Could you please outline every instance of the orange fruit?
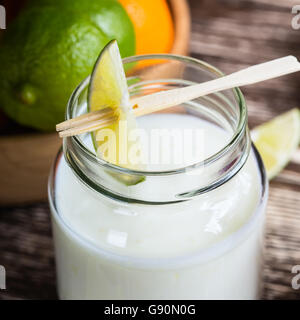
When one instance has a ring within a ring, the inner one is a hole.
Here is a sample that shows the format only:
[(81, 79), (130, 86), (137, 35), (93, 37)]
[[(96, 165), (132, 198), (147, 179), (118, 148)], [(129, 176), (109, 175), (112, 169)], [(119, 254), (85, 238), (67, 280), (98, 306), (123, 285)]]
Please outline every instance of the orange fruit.
[(119, 0), (127, 12), (133, 23), (136, 36), (136, 54), (167, 53), (171, 51), (174, 39), (174, 29), (172, 17), (166, 0)]

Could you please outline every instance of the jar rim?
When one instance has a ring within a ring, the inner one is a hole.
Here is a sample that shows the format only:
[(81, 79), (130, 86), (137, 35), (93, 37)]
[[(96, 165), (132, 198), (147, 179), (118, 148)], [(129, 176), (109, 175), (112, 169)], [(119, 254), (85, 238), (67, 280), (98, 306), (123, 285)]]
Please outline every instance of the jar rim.
[[(73, 140), (75, 143), (91, 161), (102, 167), (124, 174), (144, 176), (158, 176), (178, 174), (194, 170), (202, 166), (206, 166), (216, 161), (232, 149), (239, 141), (242, 135), (243, 136), (246, 129), (247, 121), (247, 112), (246, 103), (243, 95), (239, 87), (230, 89), (233, 93), (239, 107), (239, 117), (237, 126), (229, 142), (217, 152), (205, 159), (193, 164), (183, 167), (170, 170), (150, 171), (131, 169), (119, 166), (111, 163), (100, 158), (83, 144), (77, 136), (73, 136), (68, 138)], [(123, 63), (133, 63), (139, 60), (164, 59), (175, 60), (203, 67), (212, 73), (220, 77), (224, 76), (224, 73), (217, 68), (199, 59), (180, 55), (170, 54), (152, 54), (150, 55), (136, 55), (122, 59)], [(66, 120), (72, 119), (73, 106), (82, 90), (87, 86), (90, 80), (90, 76), (88, 76), (79, 84), (72, 94), (67, 105)]]

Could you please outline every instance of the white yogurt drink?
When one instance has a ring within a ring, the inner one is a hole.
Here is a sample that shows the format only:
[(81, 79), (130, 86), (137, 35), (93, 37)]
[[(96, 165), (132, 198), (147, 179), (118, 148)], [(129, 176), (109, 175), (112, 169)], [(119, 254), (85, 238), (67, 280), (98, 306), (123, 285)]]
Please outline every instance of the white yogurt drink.
[[(161, 144), (158, 150), (161, 162), (149, 163), (144, 171), (145, 180), (134, 185), (125, 185), (109, 173), (110, 167), (95, 164), (90, 154), (82, 149), (82, 144), (92, 151), (88, 134), (76, 142), (72, 137), (64, 142), (65, 158), (59, 155), (50, 182), (50, 200), (56, 256), (58, 291), (60, 299), (255, 299), (259, 297), (263, 242), (264, 215), (267, 190), (263, 169), (259, 156), (253, 148), (249, 148), (249, 138), (246, 126), (243, 133), (237, 139), (224, 123), (223, 127), (192, 112), (179, 113), (152, 114), (138, 119), (138, 126), (150, 135), (154, 131), (175, 129), (184, 136), (184, 132), (201, 132), (201, 152), (196, 162), (203, 164), (200, 168), (191, 167), (193, 160), (183, 165), (174, 162), (177, 152), (171, 152), (170, 163), (163, 163), (162, 156), (166, 151), (176, 149), (176, 139), (169, 140), (168, 145)], [(195, 140), (189, 139), (183, 142), (195, 148)], [(153, 144), (149, 143), (149, 153), (153, 152)], [(184, 167), (191, 170), (180, 170)]]

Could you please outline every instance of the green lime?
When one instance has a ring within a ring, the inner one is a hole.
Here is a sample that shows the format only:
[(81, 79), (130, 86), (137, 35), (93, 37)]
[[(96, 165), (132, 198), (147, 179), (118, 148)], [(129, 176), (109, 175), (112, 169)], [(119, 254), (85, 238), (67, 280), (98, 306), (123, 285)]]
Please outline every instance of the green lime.
[(57, 1), (43, 0), (37, 1), (33, 0), (29, 5), (8, 28), (3, 37), (0, 46), (0, 106), (7, 115), (21, 124), (43, 130), (54, 130), (56, 124), (63, 120), (67, 102), (72, 92), (80, 81), (90, 74), (100, 51), (113, 38), (118, 40), (122, 56), (134, 55), (135, 51), (135, 38), (132, 24), (127, 14), (121, 5), (116, 0), (74, 0), (70, 1), (64, 0)]
[(296, 108), (276, 117), (270, 121), (262, 124), (251, 131), (252, 138), (264, 162), (266, 169), (268, 178), (271, 179), (275, 177), (287, 164), (298, 147), (300, 140), (300, 111)]
[[(139, 163), (130, 162), (129, 157), (129, 151), (133, 146), (140, 150), (140, 145), (129, 141), (125, 143), (121, 139), (129, 136), (131, 131), (137, 128), (136, 120), (131, 108), (128, 89), (127, 82), (117, 42), (116, 40), (109, 42), (101, 52), (93, 70), (90, 82), (88, 96), (88, 107), (90, 111), (94, 111), (110, 107), (113, 111), (118, 120), (92, 133), (92, 137), (98, 157), (116, 165), (136, 170), (143, 169)], [(116, 173), (112, 176), (125, 185), (134, 185), (145, 180), (144, 176)], [(120, 148), (120, 145), (125, 145), (125, 148)], [(108, 136), (103, 134), (109, 132)], [(126, 127), (122, 126), (126, 122)]]

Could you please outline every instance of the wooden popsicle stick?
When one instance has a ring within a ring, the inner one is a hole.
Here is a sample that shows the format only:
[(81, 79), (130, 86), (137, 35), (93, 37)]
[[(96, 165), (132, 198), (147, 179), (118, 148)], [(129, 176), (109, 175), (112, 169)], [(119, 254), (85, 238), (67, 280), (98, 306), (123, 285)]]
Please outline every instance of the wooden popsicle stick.
[(201, 96), (207, 95), (216, 92), (236, 87), (239, 87), (259, 82), (278, 77), (295, 72), (300, 71), (300, 64), (294, 56), (288, 56), (286, 57), (277, 59), (267, 62), (252, 66), (226, 76), (202, 83), (181, 88), (164, 91), (136, 98), (131, 101), (132, 105), (137, 105), (139, 106), (134, 112), (136, 116), (140, 116), (157, 111), (195, 99)]
[[(248, 85), (289, 74), (295, 72), (300, 71), (300, 64), (295, 56), (287, 56), (278, 59), (252, 66), (229, 75), (202, 83), (181, 88), (164, 91), (159, 92), (132, 99), (130, 103), (134, 113), (137, 117), (162, 110), (197, 98), (202, 96), (236, 87)], [(112, 122), (117, 120), (117, 117), (112, 117), (114, 111), (110, 108), (105, 108), (97, 112), (91, 113), (69, 120), (57, 125), (57, 131), (64, 130), (59, 133), (60, 137), (65, 137), (99, 129), (104, 126)]]
[(70, 128), (66, 130), (62, 131), (59, 132), (59, 137), (63, 138), (64, 137), (72, 136), (80, 134), (97, 130), (114, 122), (115, 121), (117, 121), (118, 117), (116, 116), (113, 116), (105, 118), (104, 119), (86, 122), (74, 128)]
[(56, 125), (56, 131), (61, 131), (69, 129), (75, 127), (79, 126), (85, 123), (97, 120), (100, 120), (104, 118), (109, 117), (113, 115), (113, 111), (111, 108), (107, 107), (106, 108), (99, 110), (94, 111), (87, 114), (84, 114), (75, 118), (68, 120)]

